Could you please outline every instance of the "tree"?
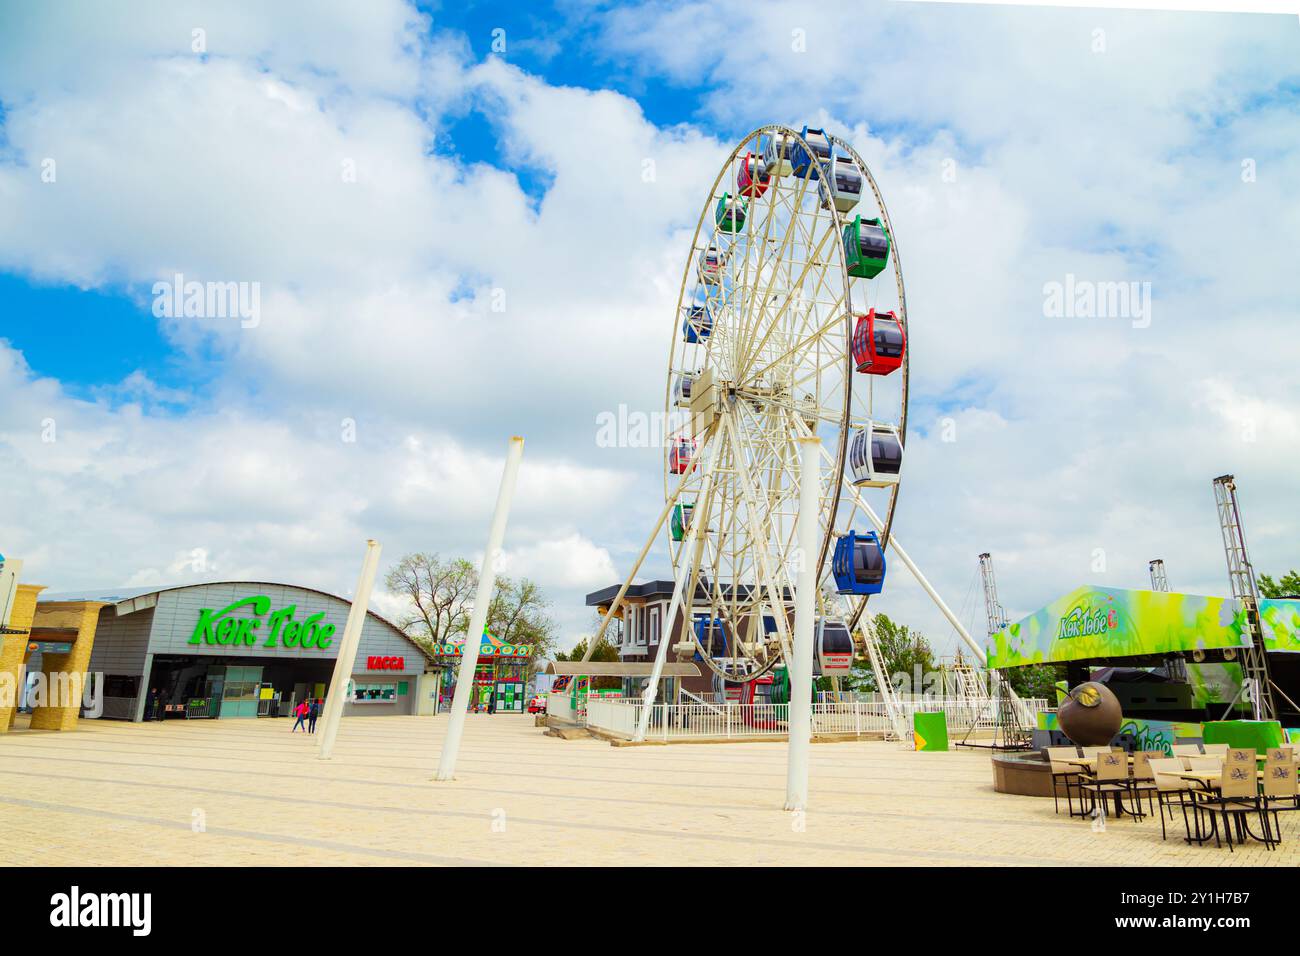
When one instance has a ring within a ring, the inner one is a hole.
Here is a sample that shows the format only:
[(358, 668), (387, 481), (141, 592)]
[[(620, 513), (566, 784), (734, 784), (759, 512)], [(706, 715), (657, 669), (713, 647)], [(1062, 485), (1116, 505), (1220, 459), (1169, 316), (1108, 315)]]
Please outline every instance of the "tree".
[(414, 553), (405, 556), (386, 574), (385, 583), (388, 590), (406, 597), (411, 604), (396, 623), (411, 637), (427, 649), (436, 644), (447, 643), (453, 638), (464, 634), (468, 628), (474, 593), (478, 583), (478, 573), (471, 563), (460, 558), (444, 563), (437, 554)]
[(503, 576), (498, 576), (487, 618), (487, 629), (503, 642), (515, 645), (527, 645), (531, 648), (526, 679), (530, 681), (535, 674), (537, 662), (549, 656), (555, 645), (555, 624), (545, 612), (550, 604), (537, 584), (526, 578), (516, 580)]
[[(591, 661), (610, 662), (616, 662), (620, 660), (618, 650), (603, 637), (595, 647), (590, 658)], [(569, 652), (558, 651), (554, 656), (556, 661), (581, 661), (585, 654), (591, 637), (582, 637)], [(622, 685), (622, 679), (618, 677), (606, 676), (593, 678), (592, 687), (596, 689), (619, 689)]]
[(1020, 698), (1045, 698), (1050, 706), (1057, 706), (1057, 682), (1066, 680), (1066, 666), (1062, 664), (1035, 664), (1026, 666), (1006, 668), (1002, 672), (1008, 683)]
[[(468, 560), (456, 559), (444, 562), (438, 554), (414, 553), (404, 556), (386, 575), (385, 582), (389, 591), (402, 595), (409, 601), (406, 611), (396, 622), (410, 637), (427, 649), (466, 635), (479, 581), (478, 571)], [(549, 604), (539, 586), (527, 578), (516, 580), (498, 575), (487, 616), (486, 629), (507, 644), (531, 646), (526, 678), (531, 681), (537, 661), (547, 657), (554, 645), (554, 624), (546, 613)]]
[[(906, 675), (906, 686), (913, 685), (918, 672), (923, 678), (935, 670), (934, 651), (922, 633), (895, 622), (884, 614), (878, 614), (872, 619), (887, 678), (898, 686), (897, 674)], [(875, 692), (879, 691), (871, 661), (856, 661), (846, 683), (850, 689), (856, 691)], [(923, 688), (911, 686), (913, 693), (920, 693)]]
[(1260, 576), (1257, 582), (1261, 596), (1268, 598), (1278, 598), (1292, 596), (1300, 596), (1300, 573), (1293, 569), (1283, 574), (1277, 580), (1266, 574)]
[[(620, 659), (617, 649), (603, 638), (593, 651), (590, 660), (605, 662), (616, 662)], [(590, 638), (582, 637), (569, 652), (559, 651), (555, 653), (554, 658), (558, 661), (579, 661), (583, 660)]]

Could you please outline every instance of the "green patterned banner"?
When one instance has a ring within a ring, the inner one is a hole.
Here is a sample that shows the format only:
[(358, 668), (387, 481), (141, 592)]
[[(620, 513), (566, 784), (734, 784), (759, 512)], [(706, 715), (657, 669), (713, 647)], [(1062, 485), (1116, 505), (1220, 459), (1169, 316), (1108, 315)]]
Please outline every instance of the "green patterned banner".
[[(987, 666), (997, 668), (1088, 659), (1165, 654), (1199, 649), (1249, 647), (1249, 638), (1242, 633), (1242, 617), (1233, 600), (1176, 593), (1082, 586), (991, 638)], [(1298, 652), (1300, 643), (1294, 623), (1282, 625)], [(1284, 612), (1274, 612), (1275, 619), (1285, 617)]]
[(1270, 599), (1260, 599), (1260, 614), (1265, 647), (1268, 652), (1300, 653), (1300, 599)]

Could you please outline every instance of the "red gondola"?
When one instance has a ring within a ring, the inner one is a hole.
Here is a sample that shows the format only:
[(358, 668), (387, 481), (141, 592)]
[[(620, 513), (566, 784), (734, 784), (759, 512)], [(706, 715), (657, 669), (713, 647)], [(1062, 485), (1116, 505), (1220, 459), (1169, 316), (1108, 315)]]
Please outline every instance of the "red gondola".
[(693, 467), (696, 448), (696, 443), (693, 439), (679, 438), (674, 443), (669, 456), (669, 471), (674, 474), (683, 474)]
[(762, 157), (753, 153), (746, 153), (740, 165), (737, 175), (737, 184), (740, 194), (747, 197), (754, 198), (762, 196), (769, 186), (771, 180)]
[(852, 351), (856, 367), (859, 372), (875, 375), (887, 375), (899, 368), (904, 360), (906, 345), (906, 336), (901, 322), (894, 311), (878, 312), (873, 308), (867, 314), (859, 316), (853, 336)]

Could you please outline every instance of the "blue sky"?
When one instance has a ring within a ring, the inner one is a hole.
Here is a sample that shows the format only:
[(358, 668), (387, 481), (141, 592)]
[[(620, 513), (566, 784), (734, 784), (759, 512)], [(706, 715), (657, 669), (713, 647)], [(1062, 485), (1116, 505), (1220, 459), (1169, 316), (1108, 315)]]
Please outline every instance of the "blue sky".
[[(129, 21), (84, 2), (46, 8), (0, 24), (0, 337), (8, 397), (0, 418), (0, 465), (12, 479), (0, 544), (58, 589), (184, 582), (196, 548), (211, 557), (206, 575), (282, 577), (343, 592), (355, 576), (355, 542), (380, 535), (390, 558), (415, 549), (474, 555), (505, 434), (529, 436), (528, 466), (511, 536), (512, 571), (542, 580), (567, 641), (590, 623), (581, 596), (621, 575), (663, 498), (658, 450), (597, 448), (594, 420), (617, 405), (653, 410), (662, 403), (666, 344), (682, 261), (704, 194), (738, 137), (761, 122), (825, 125), (856, 144), (886, 193), (907, 275), (913, 370), (908, 480), (895, 529), (954, 605), (967, 594), (977, 552), (995, 552), (1009, 610), (1027, 612), (1082, 582), (1141, 586), (1148, 558), (1166, 554), (1174, 586), (1212, 594), (1225, 589), (1208, 480), (1237, 471), (1261, 570), (1300, 565), (1292, 496), (1300, 435), (1292, 251), (1300, 244), (1299, 33), (1294, 18), (1019, 9), (888, 3), (721, 5), (690, 2), (418, 5), (382, 0), (373, 4), (261, 5), (144, 4)], [(256, 330), (155, 318), (150, 286), (180, 270), (188, 277), (260, 282), (264, 320)], [(1065, 278), (1152, 283), (1153, 323), (1046, 318), (1043, 286)], [(952, 635), (915, 586), (900, 578), (880, 606), (950, 644)], [(57, 161), (57, 182), (40, 181), (42, 159)], [(341, 421), (356, 422), (358, 442), (339, 441)], [(487, 307), (495, 288), (510, 302), (502, 316)], [(345, 165), (358, 171), (358, 189), (339, 188)], [(640, 181), (646, 158), (660, 171), (651, 188)], [(40, 440), (44, 421), (59, 422), (59, 441)], [(495, 29), (505, 30), (505, 54), (490, 52)], [(207, 50), (191, 50), (193, 29), (203, 28)], [(110, 572), (94, 554), (118, 555)]]

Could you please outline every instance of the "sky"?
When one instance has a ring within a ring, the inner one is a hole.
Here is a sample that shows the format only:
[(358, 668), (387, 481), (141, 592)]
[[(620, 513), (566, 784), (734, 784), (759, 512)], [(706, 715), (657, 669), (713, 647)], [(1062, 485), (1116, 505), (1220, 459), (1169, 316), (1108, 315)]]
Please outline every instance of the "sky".
[[(1002, 601), (1013, 621), (1077, 586), (1146, 587), (1148, 559), (1164, 557), (1173, 590), (1227, 593), (1211, 479), (1235, 473), (1255, 567), (1274, 574), (1299, 565), (1300, 367), (1295, 261), (1300, 242), (1300, 27), (1295, 16), (1102, 11), (895, 2), (408, 4), (403, 2), (30, 4), (0, 0), (0, 553), (25, 560), (24, 577), (58, 591), (238, 578), (293, 582), (349, 594), (370, 536), (382, 542), (385, 568), (411, 550), (480, 558), (509, 435), (528, 440), (501, 569), (537, 580), (549, 593), (562, 647), (589, 631), (585, 593), (621, 580), (663, 505), (662, 457), (656, 448), (605, 448), (596, 440), (601, 413), (661, 410), (679, 276), (703, 199), (735, 143), (759, 124), (823, 125), (854, 144), (873, 170), (889, 205), (907, 285), (911, 387), (907, 456), (894, 533), (976, 637), (984, 632), (976, 555), (993, 553)], [(257, 284), (257, 321), (161, 314), (153, 289), (180, 274), (187, 281)], [(1093, 316), (1051, 310), (1048, 289), (1068, 283), (1134, 282), (1151, 297), (1143, 315)], [(947, 654), (955, 632), (897, 563), (873, 607), (922, 630)], [(645, 576), (669, 573), (661, 540)], [(378, 592), (375, 608), (395, 613), (397, 598)]]

